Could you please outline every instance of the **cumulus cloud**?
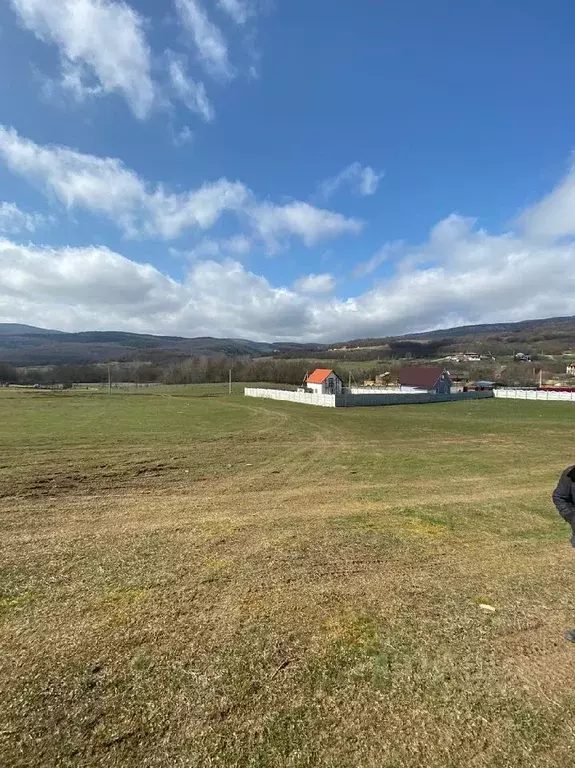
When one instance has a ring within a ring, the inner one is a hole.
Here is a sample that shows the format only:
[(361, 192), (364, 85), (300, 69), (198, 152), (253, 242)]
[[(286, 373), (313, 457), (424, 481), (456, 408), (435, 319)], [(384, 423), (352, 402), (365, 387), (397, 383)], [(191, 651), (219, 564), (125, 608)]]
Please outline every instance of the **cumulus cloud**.
[(349, 187), (357, 194), (364, 196), (370, 196), (376, 193), (380, 181), (383, 177), (383, 173), (377, 173), (374, 169), (369, 166), (362, 167), (359, 162), (354, 162), (343, 170), (335, 177), (327, 179), (320, 183), (319, 188), (319, 192), (322, 197), (327, 200), (342, 187)]
[(313, 245), (320, 240), (360, 231), (361, 222), (299, 201), (280, 206), (267, 202), (259, 204), (252, 192), (240, 182), (221, 179), (206, 183), (197, 189), (181, 193), (170, 193), (161, 184), (150, 185), (116, 158), (103, 158), (77, 152), (65, 147), (39, 145), (20, 136), (13, 130), (0, 126), (0, 157), (12, 171), (21, 175), (69, 208), (80, 208), (105, 217), (118, 224), (128, 236), (156, 237), (168, 240), (176, 238), (188, 229), (209, 230), (226, 211), (235, 213), (240, 223), (244, 223), (273, 250), (277, 250), (288, 236), (298, 237), (307, 245)]
[(201, 81), (196, 81), (187, 74), (185, 66), (185, 59), (176, 57), (173, 53), (168, 53), (168, 68), (173, 90), (178, 99), (191, 111), (201, 116), (206, 122), (210, 122), (214, 120), (215, 114), (214, 109), (208, 98), (205, 86)]
[(315, 294), (332, 293), (336, 285), (336, 281), (333, 275), (326, 273), (320, 274), (312, 274), (299, 278), (295, 283), (295, 289), (300, 292), (306, 294)]
[(192, 334), (204, 334), (213, 330), (223, 335), (264, 326), (271, 335), (296, 334), (307, 311), (304, 299), (290, 290), (272, 287), (266, 279), (248, 272), (238, 262), (230, 261), (221, 264), (208, 259), (193, 264), (185, 280), (179, 282), (161, 273), (151, 265), (137, 263), (105, 248), (73, 248), (55, 249), (20, 245), (0, 239), (0, 320), (10, 321), (18, 317), (27, 317), (27, 322), (52, 325), (65, 330), (84, 328), (119, 328), (160, 333), (168, 329), (185, 328)]
[(230, 79), (234, 74), (229, 62), (227, 42), (220, 28), (210, 20), (206, 12), (198, 0), (175, 0), (175, 6), (182, 24), (190, 35), (197, 53), (199, 62), (209, 74), (217, 78)]
[(18, 245), (6, 240), (0, 240), (0, 311), (3, 316), (12, 316), (18, 312), (28, 313), (35, 322), (41, 320), (42, 314), (66, 328), (73, 327), (75, 323), (99, 323), (104, 315), (113, 324), (117, 322), (122, 326), (133, 312), (134, 327), (142, 327), (146, 315), (161, 317), (163, 313), (176, 312), (185, 299), (185, 290), (182, 285), (159, 272), (149, 265), (136, 263), (105, 248), (66, 248), (60, 249)]
[(531, 237), (546, 239), (553, 239), (575, 235), (575, 162), (573, 162), (568, 172), (561, 182), (547, 195), (541, 200), (526, 210), (520, 218), (520, 223)]
[(30, 213), (23, 211), (14, 203), (0, 202), (0, 233), (5, 234), (15, 234), (23, 232), (32, 233), (38, 229), (52, 223), (52, 218), (38, 213)]
[[(154, 87), (151, 76), (150, 51), (144, 31), (143, 19), (133, 8), (120, 0), (9, 0), (23, 25), (41, 40), (58, 46), (63, 66), (63, 86), (72, 92), (78, 98), (99, 93), (119, 93), (125, 97), (137, 118), (147, 117), (155, 98)], [(87, 83), (90, 74), (95, 81), (96, 85)]]
[(575, 313), (575, 243), (544, 244), (513, 232), (494, 235), (477, 228), (471, 220), (453, 214), (433, 228), (426, 243), (412, 247), (404, 246), (394, 272), (360, 295), (342, 298), (327, 293), (332, 281), (331, 275), (306, 275), (290, 287), (274, 285), (263, 276), (252, 273), (235, 260), (214, 261), (216, 248), (204, 248), (204, 257), (192, 261), (184, 279), (175, 280), (147, 264), (140, 264), (103, 248), (57, 249), (23, 246), (5, 240), (0, 243), (0, 321), (29, 322), (65, 329), (114, 328), (165, 334), (239, 336), (263, 340), (305, 340), (323, 342), (361, 337), (398, 334), (467, 323), (506, 321)]

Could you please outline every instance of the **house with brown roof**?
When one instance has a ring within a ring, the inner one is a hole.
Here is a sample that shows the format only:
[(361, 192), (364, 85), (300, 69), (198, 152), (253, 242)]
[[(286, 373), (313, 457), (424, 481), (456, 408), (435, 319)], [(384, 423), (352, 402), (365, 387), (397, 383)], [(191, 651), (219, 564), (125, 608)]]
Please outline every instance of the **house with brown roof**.
[(450, 394), (452, 382), (449, 372), (443, 368), (438, 366), (409, 366), (401, 369), (399, 377), (400, 387), (401, 391), (419, 393), (423, 392), (441, 394)]
[(341, 394), (343, 389), (343, 382), (333, 370), (329, 369), (316, 369), (311, 374), (306, 377), (305, 384), (306, 388), (316, 394)]

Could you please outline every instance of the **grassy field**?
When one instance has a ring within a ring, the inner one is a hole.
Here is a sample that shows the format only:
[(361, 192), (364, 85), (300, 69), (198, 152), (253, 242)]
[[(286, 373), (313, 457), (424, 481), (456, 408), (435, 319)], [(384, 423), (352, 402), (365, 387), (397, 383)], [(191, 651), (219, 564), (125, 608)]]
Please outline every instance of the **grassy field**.
[(564, 766), (572, 764), (575, 747), (575, 648), (562, 640), (563, 628), (575, 624), (573, 597), (574, 554), (569, 545), (569, 531), (551, 507), (550, 494), (560, 470), (574, 459), (575, 406), (558, 403), (483, 401), (437, 405), (333, 410), (225, 396), (208, 387), (172, 388), (131, 393), (0, 391), (0, 762), (2, 766), (227, 767), (438, 768)]

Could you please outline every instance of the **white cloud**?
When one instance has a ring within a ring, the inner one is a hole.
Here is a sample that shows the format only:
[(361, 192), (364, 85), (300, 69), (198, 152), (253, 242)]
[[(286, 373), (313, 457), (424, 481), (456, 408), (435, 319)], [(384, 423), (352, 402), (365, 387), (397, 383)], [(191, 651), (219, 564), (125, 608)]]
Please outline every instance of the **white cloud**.
[[(169, 334), (235, 336), (266, 340), (293, 340), (326, 341), (404, 333), (471, 322), (495, 322), (575, 313), (575, 243), (541, 244), (514, 233), (494, 235), (474, 228), (472, 222), (454, 215), (438, 225), (424, 244), (404, 251), (406, 257), (395, 273), (359, 296), (344, 298), (307, 292), (310, 275), (290, 287), (273, 286), (267, 278), (250, 272), (235, 261), (197, 260), (191, 263), (187, 276), (178, 282), (149, 265), (136, 263), (103, 248), (53, 249), (17, 245), (6, 241), (0, 243), (0, 319), (68, 329), (111, 328)], [(430, 264), (421, 269), (421, 260)]]
[(377, 173), (370, 166), (362, 167), (359, 162), (354, 162), (334, 177), (321, 182), (319, 189), (320, 195), (325, 199), (327, 199), (337, 192), (342, 186), (349, 186), (357, 194), (364, 196), (370, 196), (376, 193), (380, 182), (383, 177), (383, 173)]
[(178, 282), (162, 274), (149, 264), (139, 264), (111, 251), (101, 248), (55, 249), (19, 246), (8, 241), (0, 241), (0, 322), (25, 317), (29, 323), (50, 324), (64, 330), (95, 328), (161, 332), (168, 329), (185, 328), (192, 334), (202, 335), (214, 329), (221, 335), (231, 334), (235, 328), (241, 331), (264, 326), (271, 335), (282, 334), (287, 327), (295, 335), (307, 311), (305, 300), (287, 289), (274, 288), (263, 278), (246, 271), (238, 263), (231, 261), (221, 264), (211, 261), (203, 261), (193, 264), (185, 280)]
[(232, 254), (238, 256), (248, 254), (252, 247), (252, 242), (249, 237), (239, 234), (227, 238), (215, 239), (205, 238), (186, 253), (187, 256), (194, 258), (219, 257), (219, 256)]
[(169, 192), (160, 184), (151, 186), (116, 158), (102, 158), (77, 152), (66, 147), (42, 146), (21, 137), (13, 130), (0, 126), (0, 157), (12, 171), (23, 176), (70, 209), (79, 208), (105, 217), (118, 224), (128, 236), (160, 237), (167, 240), (177, 238), (187, 229), (209, 230), (226, 211), (235, 213), (241, 223), (245, 223), (275, 251), (291, 236), (300, 238), (306, 245), (315, 245), (319, 240), (361, 231), (361, 222), (331, 211), (316, 208), (297, 200), (281, 207), (268, 202), (259, 203), (251, 191), (240, 182), (221, 179), (204, 184), (197, 189), (177, 194)]
[(218, 6), (225, 12), (239, 25), (244, 25), (254, 12), (253, 5), (245, 0), (217, 0)]
[(215, 116), (214, 109), (208, 98), (205, 86), (201, 81), (196, 81), (186, 73), (185, 64), (183, 59), (177, 58), (174, 54), (169, 54), (169, 58), (168, 69), (174, 91), (177, 97), (189, 110), (198, 114), (207, 122), (213, 121)]
[(365, 196), (370, 196), (376, 193), (383, 174), (378, 174), (369, 166), (361, 170), (358, 182), (358, 190), (360, 195)]
[(559, 184), (546, 196), (540, 201), (526, 210), (520, 218), (520, 222), (530, 236), (545, 239), (552, 239), (575, 235), (575, 162), (573, 162), (569, 171)]
[(81, 102), (88, 98), (102, 95), (104, 90), (97, 80), (90, 76), (90, 72), (86, 65), (82, 63), (76, 63), (69, 61), (64, 61), (62, 65), (62, 78), (60, 84), (61, 88), (70, 93), (76, 101)]
[(308, 246), (312, 246), (321, 240), (337, 237), (344, 234), (352, 234), (360, 232), (363, 226), (359, 220), (345, 217), (341, 214), (324, 209), (320, 209), (300, 201), (295, 201), (282, 206), (265, 203), (254, 207), (247, 213), (255, 229), (268, 246), (272, 252), (280, 247), (282, 236), (288, 234), (298, 236)]
[(185, 125), (173, 136), (173, 145), (179, 148), (193, 141), (194, 135), (192, 131), (189, 126)]
[(33, 233), (39, 228), (46, 226), (52, 222), (52, 218), (38, 213), (30, 213), (23, 211), (14, 203), (0, 202), (0, 233), (5, 234), (16, 234), (22, 232)]
[(179, 283), (161, 274), (150, 265), (136, 263), (105, 248), (71, 248), (57, 249), (22, 246), (3, 240), (0, 244), (0, 313), (4, 316), (14, 316), (15, 311), (26, 312), (37, 322), (43, 313), (64, 328), (75, 327), (75, 323), (100, 323), (98, 316), (105, 317), (111, 328), (116, 322), (125, 327), (127, 317), (134, 315), (134, 327), (143, 327), (145, 315), (158, 316), (171, 311), (175, 313), (185, 300), (186, 290)]
[(294, 286), (297, 291), (306, 294), (315, 294), (332, 293), (336, 285), (336, 281), (333, 275), (326, 273), (320, 274), (311, 274), (300, 278), (296, 281)]
[(42, 147), (19, 136), (15, 131), (0, 127), (0, 156), (11, 170), (22, 175), (53, 196), (69, 208), (79, 208), (105, 216), (115, 222), (130, 236), (138, 235), (171, 239), (177, 237), (187, 228), (210, 229), (225, 210), (241, 209), (250, 192), (240, 183), (221, 179), (190, 192), (178, 194), (168, 193), (161, 184), (152, 189), (134, 172), (123, 165), (119, 159), (103, 158), (79, 153), (64, 147)]
[[(147, 264), (137, 263), (104, 248), (39, 248), (0, 240), (0, 320), (32, 323), (66, 329), (109, 328), (188, 335), (242, 336), (257, 339), (327, 341), (404, 333), (467, 323), (494, 322), (575, 314), (575, 242), (563, 239), (572, 232), (564, 199), (570, 184), (564, 178), (556, 189), (519, 219), (524, 228), (495, 235), (477, 227), (475, 220), (454, 214), (436, 224), (425, 243), (411, 247), (403, 243), (389, 244), (387, 276), (360, 295), (343, 298), (328, 293), (332, 275), (304, 275), (291, 287), (273, 285), (267, 278), (250, 272), (235, 260), (216, 261), (213, 257), (246, 250), (248, 242), (230, 239), (202, 241), (185, 277), (177, 281)], [(179, 231), (193, 206), (195, 223), (213, 221), (222, 210), (232, 208), (253, 223), (256, 235), (274, 243), (292, 234), (311, 245), (317, 238), (357, 229), (359, 224), (296, 201), (282, 206), (259, 204), (243, 186), (235, 190), (213, 184), (184, 195), (169, 195), (160, 187), (150, 192), (138, 177), (115, 160), (94, 158), (55, 148), (43, 149), (20, 140), (13, 132), (0, 133), (0, 147), (24, 173), (43, 174), (43, 181), (57, 197), (75, 205), (98, 206), (112, 218), (111, 209), (118, 206), (128, 221), (143, 224), (145, 211), (155, 231)], [(534, 226), (543, 211), (545, 225)], [(6, 219), (19, 215), (7, 207)], [(227, 193), (232, 197), (221, 206)]]
[(366, 261), (358, 264), (353, 271), (354, 278), (362, 278), (373, 272), (383, 263), (399, 255), (406, 247), (402, 241), (391, 243), (385, 245), (375, 253), (373, 257)]
[(186, 30), (190, 33), (196, 49), (199, 61), (209, 74), (218, 78), (229, 79), (234, 75), (229, 62), (227, 43), (221, 31), (208, 17), (199, 0), (174, 0), (176, 8), (182, 24)]
[[(24, 26), (42, 40), (58, 46), (63, 63), (63, 85), (74, 93), (77, 98), (101, 91), (108, 93), (116, 92), (124, 95), (138, 119), (146, 117), (151, 110), (155, 95), (150, 72), (150, 50), (145, 36), (143, 19), (134, 9), (120, 0), (11, 0), (11, 4), (19, 16)], [(87, 73), (95, 78), (97, 85), (87, 85)]]

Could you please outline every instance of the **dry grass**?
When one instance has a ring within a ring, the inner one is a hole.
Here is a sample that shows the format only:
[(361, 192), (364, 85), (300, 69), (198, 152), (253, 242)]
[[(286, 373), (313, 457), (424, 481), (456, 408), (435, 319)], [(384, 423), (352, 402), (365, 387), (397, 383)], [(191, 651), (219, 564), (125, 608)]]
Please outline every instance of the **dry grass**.
[(568, 404), (485, 402), (335, 411), (233, 397), (205, 398), (206, 388), (175, 389), (138, 395), (0, 393), (0, 643), (0, 752), (5, 766), (334, 767), (555, 766), (571, 764), (575, 745), (574, 648), (561, 640), (564, 627), (575, 622), (571, 597), (573, 559), (566, 528), (550, 507), (549, 495), (559, 470), (571, 460), (574, 409)]

